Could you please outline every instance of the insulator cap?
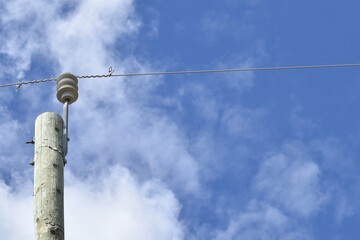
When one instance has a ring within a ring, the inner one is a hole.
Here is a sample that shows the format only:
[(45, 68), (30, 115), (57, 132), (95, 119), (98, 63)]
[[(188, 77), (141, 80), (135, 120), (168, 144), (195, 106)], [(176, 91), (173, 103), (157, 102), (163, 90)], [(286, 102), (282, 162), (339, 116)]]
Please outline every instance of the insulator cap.
[(61, 103), (65, 103), (66, 101), (70, 102), (67, 104), (71, 104), (74, 102), (78, 99), (78, 80), (76, 76), (70, 73), (64, 73), (57, 78), (57, 98)]

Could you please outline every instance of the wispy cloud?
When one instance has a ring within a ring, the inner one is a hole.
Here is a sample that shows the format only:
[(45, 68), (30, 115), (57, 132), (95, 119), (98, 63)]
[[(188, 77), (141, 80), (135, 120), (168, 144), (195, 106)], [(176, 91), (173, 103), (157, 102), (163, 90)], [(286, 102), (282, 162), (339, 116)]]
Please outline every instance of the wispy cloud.
[[(153, 84), (145, 79), (141, 84), (143, 88), (137, 88), (136, 83), (106, 81), (100, 82), (85, 81), (80, 84), (80, 97), (78, 102), (71, 107), (70, 127), (71, 137), (68, 171), (66, 189), (66, 202), (65, 213), (67, 221), (67, 234), (69, 238), (84, 238), (84, 231), (89, 232), (87, 239), (118, 239), (119, 234), (126, 239), (183, 239), (183, 227), (179, 220), (180, 204), (168, 186), (192, 192), (198, 188), (196, 164), (187, 150), (186, 140), (177, 127), (164, 117), (159, 116), (150, 109), (146, 109), (132, 94), (141, 93), (145, 98)], [(53, 4), (46, 1), (23, 1), (7, 2), (1, 16), (2, 32), (6, 37), (2, 39), (1, 52), (7, 59), (5, 63), (12, 66), (13, 71), (6, 74), (22, 78), (30, 67), (35, 56), (40, 55), (42, 60), (47, 63), (46, 71), (54, 72), (71, 71), (77, 74), (91, 74), (106, 70), (112, 63), (122, 67), (118, 71), (128, 68), (137, 70), (147, 68), (146, 64), (142, 65), (131, 55), (129, 59), (113, 52), (114, 43), (120, 49), (127, 46), (121, 39), (137, 32), (140, 25), (135, 13), (133, 0), (115, 0), (104, 2), (89, 0), (78, 1), (75, 5), (67, 2)], [(34, 236), (31, 222), (32, 198), (11, 193), (13, 188), (23, 192), (13, 181), (7, 185), (1, 184), (2, 219), (7, 218), (0, 225), (2, 236), (8, 239), (30, 239)], [(1, 110), (2, 137), (7, 135), (13, 139), (0, 138), (4, 143), (10, 145), (19, 140), (22, 127), (33, 128), (32, 120), (27, 120), (26, 125), (19, 125), (18, 116), (12, 116), (13, 112), (3, 106)], [(33, 113), (25, 112), (22, 118), (35, 117), (33, 112), (40, 112), (40, 109), (60, 110), (58, 103), (47, 94), (37, 95), (37, 91), (23, 94), (34, 101), (28, 103)], [(15, 215), (8, 214), (26, 207), (30, 209), (22, 214), (27, 216), (20, 219)], [(147, 165), (141, 178), (133, 161)], [(1, 149), (1, 162), (9, 167), (6, 152)], [(132, 173), (123, 168), (121, 164), (133, 169)], [(27, 225), (22, 231), (17, 231), (18, 226)], [(95, 234), (87, 229), (98, 229)], [(19, 168), (18, 172), (24, 172), (25, 168)], [(89, 213), (96, 218), (90, 218)], [(104, 171), (111, 175), (104, 175)]]
[[(31, 223), (33, 222), (33, 210), (32, 206), (33, 198), (31, 193), (27, 189), (17, 192), (12, 191), (10, 187), (5, 184), (0, 179), (0, 221), (1, 221), (0, 225), (1, 237), (6, 239), (13, 240), (18, 240), (33, 239), (33, 227)], [(18, 231), (20, 227), (21, 231)], [(27, 185), (28, 187), (32, 185)]]
[(207, 11), (203, 16), (200, 25), (200, 31), (204, 34), (203, 39), (205, 43), (212, 45), (225, 38), (230, 38), (238, 40), (244, 40), (242, 39), (253, 37), (256, 31), (255, 25), (246, 20), (246, 14), (241, 13), (237, 18), (229, 14), (221, 12), (213, 11)]
[[(76, 177), (70, 173), (66, 174), (65, 214), (66, 228), (66, 237), (72, 239), (86, 238), (90, 240), (104, 238), (111, 240), (120, 238), (135, 239), (183, 239), (183, 224), (177, 219), (181, 208), (173, 193), (164, 186), (160, 181), (152, 180), (140, 183), (124, 168), (118, 166), (110, 170), (106, 170), (96, 178), (86, 180)], [(1, 237), (10, 240), (25, 240), (34, 238), (33, 219), (33, 202), (31, 181), (15, 192), (0, 180), (0, 223)], [(96, 229), (96, 231), (89, 231), (89, 229)]]
[(305, 217), (312, 215), (321, 210), (321, 208), (327, 199), (327, 191), (321, 183), (321, 171), (318, 165), (314, 161), (301, 144), (294, 142), (296, 143), (286, 143), (281, 152), (275, 154), (267, 159), (261, 164), (259, 172), (256, 177), (254, 182), (255, 188), (261, 195), (265, 199), (283, 207), (287, 210)]
[(3, 54), (3, 64), (5, 64), (8, 75), (20, 78), (24, 77), (25, 72), (30, 68), (32, 58), (36, 56), (42, 56), (47, 53), (48, 49), (46, 40), (47, 28), (47, 22), (57, 15), (56, 10), (59, 6), (58, 2), (51, 4), (46, 1), (35, 1), (21, 0), (4, 3), (4, 6), (1, 11), (0, 24), (1, 22), (1, 33), (3, 36), (0, 41), (0, 53)]
[[(311, 239), (313, 229), (304, 223), (323, 214), (332, 214), (338, 223), (359, 211), (352, 195), (360, 197), (354, 158), (338, 138), (332, 137), (315, 138), (311, 131), (320, 127), (311, 119), (304, 118), (302, 108), (296, 108), (290, 117), (285, 117), (290, 126), (290, 136), (272, 129), (270, 125), (275, 118), (270, 105), (254, 103), (246, 104), (245, 94), (257, 86), (254, 73), (234, 73), (223, 75), (197, 75), (196, 79), (184, 76), (165, 82), (161, 77), (89, 79), (79, 80), (79, 100), (70, 107), (70, 139), (66, 171), (65, 208), (67, 237), (73, 239), (117, 239), (121, 237), (127, 239)], [(143, 22), (136, 9), (137, 2), (132, 0), (113, 0), (107, 1), (87, 0), (58, 2), (19, 0), (4, 3), (0, 11), (0, 26), (2, 37), (0, 41), (0, 75), (11, 79), (32, 78), (39, 73), (52, 76), (68, 70), (76, 74), (92, 74), (105, 73), (111, 64), (117, 72), (140, 72), (153, 71), (154, 59), (139, 58), (130, 50), (138, 43), (128, 40), (142, 34), (153, 40), (157, 37), (161, 13), (148, 12), (148, 23)], [(34, 235), (32, 225), (32, 168), (27, 165), (33, 155), (33, 148), (18, 147), (26, 140), (31, 140), (35, 117), (43, 111), (61, 111), (62, 106), (56, 101), (54, 84), (36, 85), (15, 94), (14, 89), (2, 91), (0, 98), (0, 232), (5, 239), (31, 239)], [(244, 10), (239, 16), (210, 10), (196, 19), (203, 19), (193, 26), (209, 44), (224, 46), (222, 40), (229, 38), (235, 41), (250, 37), (247, 50), (235, 51), (231, 56), (227, 53), (211, 61), (215, 68), (250, 67), (266, 58), (266, 42), (254, 37), (255, 26), (246, 18), (253, 13)], [(260, 1), (234, 1), (230, 4), (255, 4)]]
[(256, 239), (262, 240), (269, 239), (284, 239), (289, 240), (312, 239), (310, 235), (307, 231), (293, 225), (293, 221), (280, 210), (278, 208), (256, 201), (251, 201), (244, 212), (240, 213), (230, 221), (228, 227), (224, 230), (216, 232), (216, 240), (234, 239), (243, 239), (247, 240)]
[[(134, 239), (172, 239), (176, 240), (183, 239), (183, 228), (182, 223), (178, 221), (180, 206), (173, 193), (166, 188), (160, 181), (152, 180), (140, 183), (135, 179), (129, 171), (117, 165), (110, 171), (106, 170), (95, 179), (89, 179), (85, 181), (74, 176), (67, 175), (67, 189), (65, 197), (66, 203), (66, 222), (68, 226), (67, 237), (71, 239), (78, 239), (82, 238), (91, 239), (117, 239), (121, 238)], [(89, 229), (98, 229), (95, 231), (89, 231)]]

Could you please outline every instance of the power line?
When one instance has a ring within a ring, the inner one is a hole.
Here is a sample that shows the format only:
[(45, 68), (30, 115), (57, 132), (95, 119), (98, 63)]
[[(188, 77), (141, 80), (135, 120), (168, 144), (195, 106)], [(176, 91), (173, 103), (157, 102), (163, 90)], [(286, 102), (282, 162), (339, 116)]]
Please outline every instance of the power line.
[(46, 79), (34, 80), (30, 81), (26, 81), (14, 83), (11, 83), (0, 85), (0, 87), (5, 87), (16, 86), (17, 91), (22, 85), (30, 84), (43, 83), (52, 81), (56, 81), (57, 78), (48, 78)]
[(143, 76), (166, 75), (171, 75), (190, 74), (194, 74), (217, 73), (235, 72), (258, 71), (264, 71), (285, 70), (304, 69), (329, 68), (352, 67), (360, 67), (360, 63), (355, 63), (357, 64), (342, 64), (320, 65), (306, 65), (294, 66), (272, 67), (258, 67), (248, 68), (226, 69), (203, 70), (180, 71), (166, 72), (158, 72), (140, 73), (118, 74), (112, 74), (111, 77), (124, 77)]
[[(313, 69), (335, 68), (356, 67), (360, 67), (360, 63), (353, 63), (349, 64), (337, 64), (315, 65), (299, 65), (291, 66), (269, 67), (259, 67), (245, 68), (223, 69), (216, 69), (200, 70), (178, 71), (151, 72), (143, 73), (131, 73), (117, 74), (113, 74), (113, 70), (111, 66), (109, 69), (109, 73), (105, 75), (87, 75), (77, 76), (77, 78), (98, 78), (121, 77), (128, 77), (145, 76), (168, 75), (174, 75), (195, 74), (218, 73), (244, 72), (255, 71), (273, 71), (290, 70)], [(47, 82), (56, 81), (57, 77), (41, 79), (40, 80), (26, 81), (14, 83), (0, 84), (0, 87), (7, 87), (14, 86), (18, 89), (23, 85), (30, 84), (43, 83)]]

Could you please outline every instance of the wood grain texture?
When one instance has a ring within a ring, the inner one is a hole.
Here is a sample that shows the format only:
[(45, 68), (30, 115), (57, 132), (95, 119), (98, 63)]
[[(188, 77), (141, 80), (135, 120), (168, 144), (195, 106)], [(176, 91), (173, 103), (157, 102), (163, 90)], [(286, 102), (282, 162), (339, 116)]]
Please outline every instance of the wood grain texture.
[(63, 120), (61, 116), (55, 113), (50, 112), (46, 112), (37, 117), (35, 124), (35, 153), (34, 166), (35, 170), (34, 175), (35, 212), (36, 240), (64, 240), (64, 169), (63, 144)]

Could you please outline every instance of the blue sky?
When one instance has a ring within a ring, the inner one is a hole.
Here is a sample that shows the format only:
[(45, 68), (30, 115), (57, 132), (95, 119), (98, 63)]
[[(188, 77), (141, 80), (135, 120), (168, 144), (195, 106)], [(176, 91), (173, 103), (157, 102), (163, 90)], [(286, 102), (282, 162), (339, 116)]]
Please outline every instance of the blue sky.
[[(359, 68), (343, 68), (262, 72), (96, 79), (79, 79), (79, 100), (70, 109), (70, 141), (67, 165), (65, 171), (65, 225), (67, 239), (165, 239), (212, 239), (216, 240), (239, 239), (357, 239), (359, 235), (360, 211), (358, 200), (360, 196), (359, 157), (360, 123)], [(360, 62), (356, 49), (360, 40), (358, 1), (318, 1), (208, 0), (188, 1), (85, 0), (53, 2), (42, 0), (0, 1), (0, 84), (58, 76), (67, 70), (77, 75), (106, 74), (110, 65), (118, 73), (273, 66), (354, 63)], [(33, 159), (33, 147), (23, 143), (33, 138), (35, 118), (44, 111), (62, 112), (62, 105), (56, 100), (55, 83), (23, 85), (18, 93), (14, 88), (0, 88), (0, 239), (15, 240), (34, 239), (33, 214), (33, 168), (27, 164)]]

